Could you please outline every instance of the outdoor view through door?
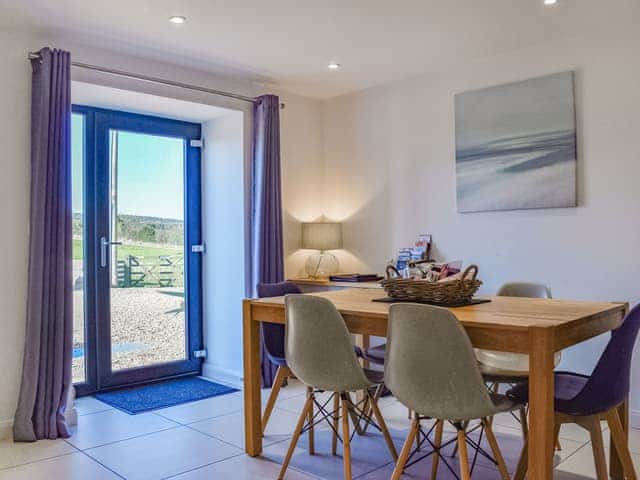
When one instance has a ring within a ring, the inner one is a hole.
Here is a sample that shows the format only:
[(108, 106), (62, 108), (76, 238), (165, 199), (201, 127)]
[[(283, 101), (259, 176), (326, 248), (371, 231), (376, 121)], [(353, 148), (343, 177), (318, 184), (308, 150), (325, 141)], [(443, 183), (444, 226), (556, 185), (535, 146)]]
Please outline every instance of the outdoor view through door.
[(74, 325), (73, 380), (88, 392), (126, 384), (199, 371), (199, 360), (193, 352), (201, 347), (201, 254), (191, 247), (200, 243), (200, 149), (191, 146), (191, 141), (200, 137), (200, 125), (159, 118), (85, 107), (74, 107), (72, 124), (73, 204)]
[[(111, 281), (111, 369), (116, 370), (185, 359), (184, 264), (184, 218), (183, 185), (184, 143), (182, 139), (110, 130), (111, 200), (110, 210), (111, 232), (111, 254), (110, 259)], [(104, 249), (108, 246), (103, 236)]]

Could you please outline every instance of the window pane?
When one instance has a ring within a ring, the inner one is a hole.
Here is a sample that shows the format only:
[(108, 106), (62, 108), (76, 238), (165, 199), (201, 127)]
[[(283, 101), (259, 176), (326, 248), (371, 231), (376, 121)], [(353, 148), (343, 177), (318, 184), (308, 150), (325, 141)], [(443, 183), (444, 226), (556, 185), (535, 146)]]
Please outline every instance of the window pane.
[(188, 357), (186, 349), (184, 262), (184, 157), (185, 147), (183, 139), (112, 130), (110, 137), (111, 165), (111, 240), (120, 243), (113, 245), (111, 255), (111, 333), (112, 371), (182, 360)]
[(73, 261), (73, 318), (74, 322), (73, 337), (72, 379), (75, 384), (85, 382), (85, 324), (84, 291), (84, 204), (83, 200), (84, 192), (84, 134), (85, 120), (84, 115), (73, 113), (72, 118), (72, 153), (71, 157), (72, 167), (72, 223), (73, 245), (72, 253)]

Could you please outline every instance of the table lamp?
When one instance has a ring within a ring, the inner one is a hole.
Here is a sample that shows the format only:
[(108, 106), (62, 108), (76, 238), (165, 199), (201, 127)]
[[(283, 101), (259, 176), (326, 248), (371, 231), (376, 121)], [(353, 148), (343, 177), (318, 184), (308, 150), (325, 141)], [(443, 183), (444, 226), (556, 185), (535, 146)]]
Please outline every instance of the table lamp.
[(338, 272), (339, 264), (338, 259), (332, 254), (326, 251), (331, 250), (342, 249), (342, 223), (316, 222), (309, 223), (302, 223), (302, 237), (301, 248), (305, 249), (318, 250), (318, 252), (310, 255), (305, 264), (305, 270), (309, 277), (315, 278), (322, 277), (327, 277)]

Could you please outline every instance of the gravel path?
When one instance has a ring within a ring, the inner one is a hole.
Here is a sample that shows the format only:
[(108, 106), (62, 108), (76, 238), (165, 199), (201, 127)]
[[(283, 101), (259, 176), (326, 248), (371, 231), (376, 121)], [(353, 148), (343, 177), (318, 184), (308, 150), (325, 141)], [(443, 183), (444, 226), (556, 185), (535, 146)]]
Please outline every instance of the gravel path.
[[(165, 294), (168, 292), (182, 292), (179, 288), (115, 288), (111, 290), (112, 332), (112, 369), (116, 370), (178, 360), (185, 358), (185, 315), (182, 309), (183, 301), (182, 297)], [(82, 291), (74, 291), (74, 348), (83, 347), (84, 332)], [(84, 357), (78, 349), (73, 361), (73, 382), (84, 380)]]

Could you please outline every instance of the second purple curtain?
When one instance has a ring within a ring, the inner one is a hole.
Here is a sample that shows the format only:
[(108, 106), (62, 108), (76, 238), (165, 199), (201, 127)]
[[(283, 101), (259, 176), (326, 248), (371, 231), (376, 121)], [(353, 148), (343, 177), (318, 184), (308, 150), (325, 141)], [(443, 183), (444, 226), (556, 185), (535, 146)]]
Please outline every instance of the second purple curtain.
[[(272, 95), (266, 95), (258, 98), (254, 111), (254, 135), (252, 197), (252, 294), (255, 295), (255, 286), (259, 283), (276, 283), (284, 280), (284, 268), (280, 155), (279, 97)], [(263, 345), (262, 358), (262, 381), (264, 387), (271, 387), (276, 368), (269, 360), (265, 354)]]
[(70, 128), (71, 116), (70, 77), (70, 56), (68, 52), (45, 48), (40, 51), (40, 58), (33, 61), (31, 120), (31, 188), (27, 316), (22, 378), (18, 406), (14, 420), (14, 439), (20, 442), (71, 436), (65, 421), (66, 403), (72, 380), (71, 370), (73, 321), (72, 316), (72, 261)]

